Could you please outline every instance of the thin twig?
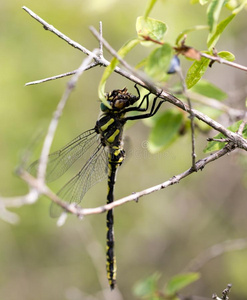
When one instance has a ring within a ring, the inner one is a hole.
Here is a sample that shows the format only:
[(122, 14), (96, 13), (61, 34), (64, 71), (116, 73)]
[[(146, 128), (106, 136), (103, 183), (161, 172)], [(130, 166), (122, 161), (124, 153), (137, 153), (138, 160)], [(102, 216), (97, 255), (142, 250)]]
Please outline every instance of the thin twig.
[(22, 8), (32, 17), (36, 20), (43, 25), (44, 29), (49, 31), (53, 33), (60, 38), (66, 41), (68, 44), (77, 49), (88, 55), (91, 55), (92, 57), (92, 53), (87, 49), (78, 43), (72, 40), (55, 28), (55, 27), (48, 23), (40, 17), (27, 7), (23, 6)]
[(247, 123), (247, 114), (246, 112), (243, 120), (243, 121), (240, 125), (238, 130), (237, 133), (242, 136), (243, 132), (244, 129)]
[(100, 20), (99, 27), (99, 33), (100, 37), (99, 44), (99, 57), (102, 58), (103, 56), (103, 45), (102, 41), (103, 37), (103, 30), (102, 23)]
[(34, 203), (38, 200), (39, 196), (39, 191), (35, 188), (30, 188), (30, 192), (27, 194), (22, 196), (14, 197), (7, 197), (9, 198), (0, 197), (0, 219), (1, 219), (11, 224), (15, 224), (19, 222), (19, 218), (17, 214), (14, 213), (7, 210), (6, 207), (10, 208), (12, 207), (16, 208), (20, 207), (24, 205), (30, 205)]
[(229, 295), (232, 285), (233, 284), (229, 284), (228, 283), (227, 288), (225, 288), (222, 292), (222, 296), (221, 298), (217, 296), (218, 295), (214, 293), (212, 296), (212, 299), (217, 300), (229, 300)]
[(25, 84), (25, 86), (34, 85), (42, 83), (53, 80), (59, 79), (65, 77), (70, 76), (76, 73), (77, 71), (78, 70), (75, 70), (61, 74), (49, 77), (42, 79), (41, 79), (34, 81), (29, 82)]
[[(235, 150), (236, 146), (231, 142), (222, 149), (202, 159), (197, 161), (194, 168), (187, 169), (187, 170), (158, 185), (149, 188), (139, 192), (134, 193), (128, 196), (115, 201), (109, 204), (94, 208), (81, 208), (72, 203), (72, 205), (62, 200), (55, 194), (43, 183), (38, 179), (35, 178), (22, 169), (19, 176), (31, 186), (37, 190), (39, 194), (43, 194), (45, 195), (62, 208), (69, 213), (73, 214), (81, 218), (87, 215), (103, 213), (107, 211), (120, 206), (128, 202), (138, 200), (142, 197), (150, 194), (178, 183), (183, 179), (190, 175), (198, 170), (202, 170), (206, 165)], [(7, 202), (5, 207), (8, 207)]]
[(27, 194), (22, 196), (3, 198), (5, 197), (0, 197), (0, 203), (3, 204), (4, 204), (4, 206), (9, 208), (14, 207), (16, 208), (25, 205), (27, 205), (35, 203), (38, 198), (39, 194), (37, 191), (39, 189), (34, 188), (29, 190), (31, 191)]
[(187, 92), (187, 88), (184, 76), (180, 67), (178, 67), (176, 71), (180, 78), (182, 84), (183, 92), (184, 96), (186, 97), (189, 109), (190, 117), (191, 136), (192, 148), (192, 154), (191, 152), (192, 158), (192, 168), (195, 168), (196, 166), (196, 162), (195, 143), (195, 130), (194, 117), (195, 117), (193, 113), (191, 101), (189, 96)]
[(212, 61), (218, 62), (218, 63), (227, 65), (244, 71), (247, 71), (247, 67), (230, 61), (224, 59), (218, 56), (213, 56), (206, 53), (200, 52), (200, 55), (203, 57), (210, 59)]
[(224, 143), (229, 142), (229, 139), (225, 138), (219, 138), (221, 139), (213, 138), (207, 138), (207, 141), (211, 142), (212, 141), (216, 142), (220, 142)]
[[(34, 85), (42, 83), (49, 81), (58, 79), (69, 76), (74, 75), (77, 71), (78, 70), (75, 70), (61, 74), (46, 78), (30, 82), (26, 83), (25, 86)], [(90, 69), (94, 67), (100, 65), (96, 62), (94, 62), (88, 66), (85, 70), (85, 71)]]
[(144, 84), (147, 89), (153, 93), (157, 93), (157, 89), (153, 88), (155, 87), (155, 85), (151, 80), (151, 79), (146, 76), (144, 75), (146, 74), (141, 73), (130, 65), (120, 56), (116, 50), (111, 47), (111, 46), (100, 34), (93, 26), (90, 26), (90, 29), (93, 35), (100, 41), (113, 57), (117, 58), (118, 61), (129, 71), (132, 76), (134, 76), (140, 80), (141, 80), (141, 85), (143, 85)]
[(4, 221), (9, 223), (12, 224), (17, 224), (19, 221), (19, 216), (16, 214), (7, 210), (4, 204), (5, 203), (0, 202), (0, 219), (4, 220)]

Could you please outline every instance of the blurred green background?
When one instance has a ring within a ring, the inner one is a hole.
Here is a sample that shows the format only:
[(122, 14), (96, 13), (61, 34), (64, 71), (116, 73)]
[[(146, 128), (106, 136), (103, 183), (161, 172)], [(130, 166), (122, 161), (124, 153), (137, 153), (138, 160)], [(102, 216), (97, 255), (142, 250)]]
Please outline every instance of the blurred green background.
[[(69, 300), (92, 299), (135, 299), (133, 288), (136, 282), (158, 271), (162, 274), (160, 288), (172, 276), (184, 270), (191, 261), (209, 247), (227, 240), (246, 238), (247, 219), (246, 186), (246, 158), (238, 153), (233, 153), (183, 181), (179, 184), (141, 199), (138, 204), (130, 203), (115, 210), (115, 228), (118, 271), (117, 279), (119, 291), (108, 292), (105, 274), (105, 215), (96, 215), (79, 220), (71, 216), (62, 228), (56, 227), (56, 221), (49, 216), (50, 201), (43, 196), (36, 204), (13, 210), (20, 216), (20, 223), (14, 226), (0, 220), (0, 300), (37, 300), (64, 299)], [(24, 87), (24, 83), (77, 69), (85, 56), (49, 32), (43, 30), (42, 26), (20, 8), (25, 5), (74, 40), (91, 50), (99, 45), (88, 29), (90, 25), (98, 27), (99, 21), (103, 22), (104, 36), (116, 50), (129, 39), (135, 36), (135, 18), (144, 13), (146, 1), (92, 0), (66, 0), (34, 1), (2, 0), (0, 6), (0, 55), (1, 63), (0, 84), (1, 90), (0, 113), (0, 194), (5, 197), (21, 195), (27, 192), (27, 187), (13, 172), (26, 148), (40, 130), (46, 130), (53, 112), (64, 90), (68, 79), (62, 79), (34, 86)], [(126, 131), (126, 142), (129, 154), (119, 172), (116, 187), (116, 199), (162, 182), (190, 167), (190, 138), (187, 134), (165, 152), (155, 155), (150, 155), (145, 147), (150, 128), (139, 122)], [(99, 113), (97, 88), (104, 68), (94, 68), (82, 76), (65, 109), (56, 134), (52, 149), (57, 149), (85, 130), (93, 127)], [(211, 260), (199, 269), (202, 278), (183, 293), (210, 297), (215, 292), (220, 294), (229, 282), (233, 284), (232, 299), (246, 299), (247, 249), (226, 253)], [(181, 30), (199, 24), (206, 24), (205, 8), (198, 5), (190, 6), (187, 0), (159, 1), (150, 16), (165, 21), (169, 28), (167, 39), (172, 45)], [(239, 108), (244, 108), (246, 95), (246, 73), (216, 64), (204, 76), (229, 93), (228, 105)], [(246, 11), (242, 11), (225, 32), (217, 46), (218, 50), (228, 50), (234, 53), (239, 63), (247, 65)], [(105, 180), (88, 192), (83, 202), (86, 207), (94, 207), (105, 203), (106, 185)], [(114, 73), (107, 84), (107, 90), (126, 86), (134, 93), (133, 84)], [(200, 50), (206, 49), (205, 32), (190, 34), (187, 43)], [(150, 50), (140, 46), (126, 59), (134, 65), (139, 62)], [(206, 146), (206, 137), (197, 134), (197, 158), (203, 157), (202, 149)], [(66, 181), (65, 176), (52, 186), (55, 192)], [(222, 117), (220, 121), (226, 125), (229, 120)], [(33, 156), (38, 157), (39, 146)], [(189, 64), (181, 60), (185, 67)], [(111, 57), (105, 52), (106, 59)]]

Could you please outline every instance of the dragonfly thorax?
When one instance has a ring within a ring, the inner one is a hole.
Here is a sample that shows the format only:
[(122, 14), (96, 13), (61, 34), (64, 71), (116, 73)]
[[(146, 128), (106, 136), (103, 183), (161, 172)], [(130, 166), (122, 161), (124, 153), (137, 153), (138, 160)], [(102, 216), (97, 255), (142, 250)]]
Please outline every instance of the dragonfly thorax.
[(123, 117), (123, 114), (119, 113), (119, 114), (114, 113), (110, 112), (112, 113), (106, 113), (102, 114), (102, 115), (96, 123), (95, 129), (96, 131), (100, 136), (101, 142), (104, 146), (108, 146), (111, 148), (115, 146), (116, 147), (120, 147), (122, 144), (123, 127), (125, 123), (125, 121)]

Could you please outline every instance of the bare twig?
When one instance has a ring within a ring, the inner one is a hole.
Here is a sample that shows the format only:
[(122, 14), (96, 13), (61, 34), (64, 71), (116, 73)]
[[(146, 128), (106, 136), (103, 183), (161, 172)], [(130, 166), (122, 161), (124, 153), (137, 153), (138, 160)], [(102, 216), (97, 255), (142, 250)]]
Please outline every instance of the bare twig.
[(99, 44), (99, 57), (102, 58), (103, 56), (103, 45), (102, 41), (103, 37), (103, 30), (102, 23), (100, 20), (99, 27), (99, 33), (100, 37)]
[[(94, 208), (81, 208), (72, 203), (72, 205), (62, 200), (47, 187), (44, 183), (37, 179), (32, 176), (23, 170), (20, 174), (20, 177), (24, 180), (31, 186), (37, 190), (39, 194), (43, 194), (50, 198), (54, 202), (61, 207), (66, 211), (79, 217), (82, 217), (87, 215), (103, 213), (107, 211), (122, 205), (128, 202), (138, 200), (142, 197), (152, 193), (168, 187), (180, 182), (183, 179), (193, 173), (197, 170), (202, 170), (208, 163), (212, 162), (229, 153), (236, 149), (236, 146), (231, 142), (222, 149), (196, 162), (195, 168), (191, 168), (185, 171), (158, 185), (149, 188), (139, 192), (134, 193), (128, 196), (115, 201), (109, 204)], [(5, 207), (9, 206), (6, 203)]]
[(240, 135), (244, 134), (243, 133), (243, 131), (247, 123), (246, 116), (247, 118), (247, 115), (245, 114), (243, 122), (240, 124), (239, 128), (237, 133)]
[(228, 284), (227, 287), (228, 288), (225, 288), (222, 292), (222, 296), (221, 298), (216, 295), (218, 294), (213, 294), (212, 297), (212, 299), (219, 300), (229, 300), (229, 296), (230, 290), (232, 286), (232, 284)]
[[(49, 81), (58, 79), (69, 76), (74, 75), (77, 71), (78, 70), (75, 70), (61, 74), (46, 78), (30, 82), (26, 83), (25, 86), (34, 85), (42, 83)], [(94, 67), (99, 65), (98, 63), (94, 62), (95, 63), (91, 63), (85, 70), (85, 71), (90, 69)]]
[(92, 57), (92, 53), (90, 53), (90, 51), (78, 43), (72, 40), (58, 30), (50, 24), (48, 23), (40, 17), (27, 7), (23, 6), (22, 8), (32, 17), (36, 20), (43, 25), (44, 29), (49, 31), (53, 33), (60, 38), (66, 41), (68, 44), (77, 49), (88, 55), (91, 55)]
[(202, 57), (209, 59), (211, 61), (209, 65), (211, 67), (214, 62), (219, 62), (217, 63), (223, 64), (245, 71), (247, 71), (247, 67), (233, 62), (229, 61), (218, 56), (216, 51), (214, 51), (213, 55), (212, 55), (199, 51), (196, 49), (192, 47), (185, 45), (185, 43), (186, 35), (185, 35), (184, 39), (179, 47), (174, 47), (174, 50), (178, 53), (176, 54), (181, 54), (185, 56), (186, 57), (194, 59), (199, 61), (201, 58)]
[(5, 198), (1, 197), (0, 198), (0, 218), (5, 221), (12, 224), (15, 224), (19, 222), (19, 218), (17, 214), (14, 213), (7, 210), (6, 207), (10, 208), (12, 207), (16, 207), (14, 208), (20, 207), (24, 205), (30, 205), (34, 203), (38, 200), (39, 196), (39, 192), (34, 188), (30, 188), (30, 192), (27, 194), (22, 196)]
[(213, 56), (206, 53), (200, 52), (200, 55), (203, 57), (210, 59), (212, 61), (218, 62), (218, 63), (227, 65), (244, 71), (247, 71), (247, 67), (230, 61), (224, 59), (218, 56)]
[(230, 140), (226, 138), (218, 138), (220, 139), (214, 138), (207, 138), (207, 141), (211, 142), (212, 141), (226, 143), (226, 142), (230, 142)]
[(4, 205), (4, 203), (2, 202), (0, 202), (0, 219), (1, 219), (11, 224), (17, 224), (19, 222), (19, 218), (18, 215), (12, 212), (8, 211)]
[(192, 106), (190, 98), (187, 92), (187, 88), (184, 76), (180, 67), (177, 67), (176, 71), (180, 78), (182, 84), (183, 92), (184, 96), (186, 97), (189, 109), (190, 117), (191, 132), (192, 150), (192, 154), (191, 152), (192, 158), (192, 167), (195, 168), (196, 166), (196, 162), (195, 143), (195, 130), (194, 117), (195, 117), (192, 110)]

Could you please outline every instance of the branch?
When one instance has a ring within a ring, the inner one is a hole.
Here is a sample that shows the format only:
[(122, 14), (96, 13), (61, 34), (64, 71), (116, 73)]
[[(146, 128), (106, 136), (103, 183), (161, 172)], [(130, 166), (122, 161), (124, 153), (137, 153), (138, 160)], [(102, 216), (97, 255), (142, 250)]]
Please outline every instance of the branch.
[(244, 66), (230, 61), (224, 59), (218, 56), (214, 56), (201, 52), (200, 51), (200, 55), (203, 57), (210, 59), (212, 61), (218, 62), (218, 63), (227, 65), (244, 71), (247, 71), (247, 67)]
[(229, 296), (230, 290), (232, 286), (232, 284), (228, 284), (227, 287), (228, 288), (225, 288), (222, 292), (222, 296), (221, 298), (216, 295), (218, 294), (213, 294), (212, 297), (212, 299), (219, 300), (229, 300)]
[(195, 132), (194, 115), (192, 109), (192, 107), (191, 100), (187, 91), (187, 88), (185, 80), (180, 66), (176, 68), (176, 72), (179, 76), (180, 80), (182, 84), (183, 93), (187, 100), (188, 105), (189, 109), (190, 117), (191, 137), (192, 143), (192, 166), (196, 171), (196, 167), (195, 165), (196, 161), (195, 144)]
[[(79, 70), (75, 70), (61, 74), (46, 78), (30, 82), (26, 83), (25, 86), (34, 85), (42, 83), (49, 81), (58, 79), (69, 76), (76, 74), (76, 72)], [(99, 65), (99, 64), (95, 62), (91, 64), (85, 69), (85, 71), (90, 69), (94, 67)]]
[(208, 58), (210, 61), (211, 59), (211, 67), (214, 62), (217, 62), (221, 64), (225, 64), (231, 67), (232, 67), (245, 71), (247, 71), (247, 67), (233, 62), (229, 61), (218, 56), (216, 51), (214, 51), (214, 55), (206, 54), (208, 53), (201, 52), (194, 48), (186, 45), (185, 44), (186, 35), (183, 41), (182, 41), (180, 46), (178, 47), (174, 47), (174, 50), (179, 54), (181, 54), (185, 56), (186, 57), (191, 58), (195, 60), (200, 60), (202, 56), (203, 57)]
[(49, 31), (53, 33), (60, 38), (66, 41), (68, 44), (77, 49), (88, 55), (92, 55), (92, 53), (87, 49), (78, 43), (72, 40), (58, 30), (50, 24), (48, 23), (40, 17), (27, 7), (23, 6), (22, 8), (32, 17), (36, 20), (43, 25), (44, 29)]
[[(115, 71), (117, 73), (136, 83), (149, 90), (154, 94), (187, 112), (189, 111), (189, 107), (184, 103), (173, 95), (165, 91), (153, 86), (151, 90), (148, 83), (147, 85), (143, 80), (136, 76), (116, 66)], [(72, 40), (39, 17), (29, 9), (25, 7), (22, 8), (44, 26), (74, 47), (80, 50), (84, 53), (91, 56), (97, 63), (103, 66), (107, 66), (110, 62), (104, 58), (98, 56), (84, 47)], [(239, 144), (237, 146), (247, 150), (247, 144), (245, 140), (238, 135), (228, 130), (220, 124), (207, 116), (196, 110), (192, 109), (194, 116), (195, 117), (212, 127), (214, 129), (220, 132), (227, 137), (233, 142)]]
[[(20, 173), (20, 177), (36, 190), (39, 194), (43, 194), (45, 195), (58, 205), (62, 207), (66, 212), (73, 214), (81, 218), (87, 215), (98, 214), (103, 213), (107, 211), (120, 206), (128, 202), (133, 201), (138, 201), (142, 197), (152, 193), (168, 187), (180, 182), (180, 181), (198, 170), (202, 170), (206, 165), (235, 150), (236, 146), (231, 142), (222, 149), (200, 160), (195, 163), (195, 168), (191, 168), (179, 174), (174, 176), (170, 179), (158, 185), (149, 188), (139, 192), (133, 193), (129, 196), (117, 200), (112, 203), (104, 205), (99, 207), (93, 208), (83, 208), (79, 207), (74, 203), (69, 204), (61, 199), (48, 188), (45, 183), (35, 178), (23, 170)], [(6, 203), (5, 207), (8, 207), (8, 203)]]
[[(180, 174), (175, 176), (159, 185), (149, 188), (118, 200), (110, 204), (95, 208), (83, 209), (78, 207), (74, 204), (69, 204), (63, 201), (56, 195), (45, 185), (44, 180), (48, 156), (48, 155), (58, 121), (64, 106), (79, 77), (85, 69), (87, 69), (91, 60), (94, 59), (97, 64), (103, 65), (107, 65), (110, 63), (104, 59), (102, 52), (90, 51), (68, 38), (28, 9), (24, 8), (30, 15), (36, 19), (48, 29), (63, 39), (88, 55), (69, 83), (62, 98), (59, 103), (53, 118), (50, 124), (43, 148), (40, 160), (38, 180), (24, 171), (20, 169), (20, 176), (28, 183), (31, 188), (35, 190), (36, 194), (32, 201), (36, 201), (39, 194), (43, 194), (47, 196), (66, 211), (81, 217), (91, 214), (98, 214), (114, 208), (131, 201), (136, 201), (140, 198), (151, 193), (168, 187), (176, 183), (198, 170), (202, 170), (207, 164), (233, 151), (237, 147), (247, 150), (247, 142), (241, 135), (244, 124), (237, 133), (233, 133), (217, 122), (198, 111), (190, 108), (184, 103), (171, 94), (153, 86), (152, 91), (161, 98), (184, 110), (193, 114), (193, 116), (204, 122), (216, 130), (222, 133), (227, 138), (228, 144), (222, 149), (210, 155), (203, 159), (199, 160), (194, 164), (194, 168), (191, 168)], [(118, 73), (148, 89), (150, 88), (149, 83), (145, 83), (144, 80), (117, 67), (115, 70)], [(22, 197), (16, 197), (14, 201), (18, 206), (29, 203), (30, 194)], [(0, 199), (4, 205), (4, 207), (15, 206), (5, 199)], [(105, 44), (104, 39), (100, 36), (99, 42)], [(135, 74), (139, 76), (141, 74)]]

